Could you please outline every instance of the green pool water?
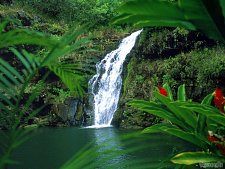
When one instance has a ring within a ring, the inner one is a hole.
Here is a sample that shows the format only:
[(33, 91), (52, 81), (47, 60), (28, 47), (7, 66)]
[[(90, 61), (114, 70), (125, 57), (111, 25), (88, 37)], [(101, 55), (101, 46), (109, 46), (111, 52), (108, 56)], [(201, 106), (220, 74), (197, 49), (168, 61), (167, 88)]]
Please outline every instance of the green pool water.
[[(92, 147), (94, 151), (99, 152), (95, 159), (91, 161), (89, 154), (84, 157), (86, 161), (90, 160), (86, 167), (82, 167), (81, 169), (92, 166), (95, 163), (101, 161), (101, 158), (108, 156), (110, 157), (97, 166), (92, 168), (105, 168), (109, 167), (117, 169), (128, 168), (130, 169), (135, 168), (142, 163), (142, 167), (139, 169), (150, 168), (156, 169), (160, 167), (164, 161), (170, 158), (175, 153), (182, 152), (182, 151), (194, 149), (194, 147), (179, 139), (177, 139), (168, 135), (156, 134), (147, 135), (143, 134), (138, 135), (136, 134), (142, 131), (125, 130), (119, 129), (113, 127), (96, 129), (92, 128), (78, 128), (73, 127), (69, 128), (42, 128), (34, 130), (32, 137), (18, 148), (13, 154), (13, 158), (18, 161), (21, 165), (14, 165), (9, 167), (9, 169), (58, 169), (76, 154), (81, 152), (82, 148), (88, 145)], [(127, 151), (127, 153), (110, 156), (110, 153), (115, 151), (120, 152)], [(175, 167), (165, 163), (164, 164), (163, 168), (173, 168)], [(144, 148), (135, 150), (136, 147), (141, 147), (143, 144)], [(128, 135), (128, 138), (124, 137), (124, 135)], [(135, 137), (132, 133), (136, 133)], [(92, 153), (92, 149), (88, 148)]]

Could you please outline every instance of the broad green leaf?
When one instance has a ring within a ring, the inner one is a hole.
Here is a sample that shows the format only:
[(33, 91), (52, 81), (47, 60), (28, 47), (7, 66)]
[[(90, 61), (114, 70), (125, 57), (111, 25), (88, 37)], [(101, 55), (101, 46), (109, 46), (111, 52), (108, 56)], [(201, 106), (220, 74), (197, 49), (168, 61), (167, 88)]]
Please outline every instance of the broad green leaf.
[[(207, 132), (209, 131), (206, 131), (210, 129), (206, 127), (207, 125), (207, 117), (203, 114), (200, 113), (196, 116), (198, 116), (197, 122), (197, 126), (196, 131), (198, 133), (200, 133), (204, 135), (207, 135)], [(201, 104), (210, 105), (212, 101), (213, 97), (213, 94), (211, 94), (207, 95), (202, 101)]]
[(220, 111), (216, 108), (212, 106), (207, 105), (193, 102), (186, 102), (182, 105), (180, 105), (180, 106), (198, 113), (206, 115), (206, 116), (215, 115), (221, 114), (222, 115)]
[(198, 137), (192, 133), (186, 132), (174, 126), (170, 125), (161, 124), (157, 124), (155, 125), (154, 125), (145, 129), (144, 129), (143, 133), (156, 133), (161, 132), (169, 134), (175, 136), (191, 143), (194, 144), (199, 147), (204, 148), (207, 146), (207, 140), (206, 140), (203, 138)]
[(197, 122), (196, 133), (199, 133), (203, 135), (207, 135), (208, 129), (206, 126), (207, 126), (207, 120), (206, 116), (202, 114), (198, 114)]
[(209, 0), (179, 0), (179, 5), (181, 9), (183, 9), (186, 18), (192, 23), (196, 26), (196, 28), (204, 33), (210, 38), (216, 39), (222, 41), (224, 41), (225, 36), (225, 32), (224, 27), (225, 27), (224, 22), (224, 17), (218, 0), (213, 0), (215, 1)]
[(186, 126), (169, 111), (166, 109), (162, 107), (164, 106), (154, 103), (155, 102), (151, 102), (140, 100), (133, 100), (128, 103), (128, 105), (132, 105), (131, 106), (138, 109), (149, 113), (162, 118), (167, 120), (183, 128), (186, 128)]
[(191, 29), (195, 29), (195, 27), (190, 23), (186, 21), (185, 22), (185, 17), (183, 12), (179, 8), (178, 4), (172, 3), (166, 1), (150, 0), (138, 0), (134, 1), (129, 1), (119, 8), (118, 11), (123, 14), (116, 18), (112, 21), (114, 24), (123, 23), (134, 23), (134, 25), (142, 26), (168, 26), (173, 27), (178, 25)]
[(177, 100), (182, 101), (186, 101), (186, 96), (185, 85), (183, 84), (184, 85), (180, 85), (178, 88), (177, 96)]
[(112, 21), (114, 24), (129, 23), (133, 24), (134, 22), (134, 26), (142, 27), (153, 26), (157, 26), (162, 27), (160, 26), (173, 27), (182, 27), (188, 29), (195, 30), (195, 28), (190, 22), (178, 20), (169, 19), (165, 19), (159, 16), (154, 16), (138, 15), (123, 14), (114, 18)]
[(182, 122), (183, 122), (186, 127), (186, 124), (188, 129), (190, 127), (195, 129), (196, 127), (197, 119), (195, 115), (186, 109), (184, 109), (184, 108), (177, 106), (181, 104), (181, 102), (170, 102), (168, 98), (159, 94), (160, 93), (156, 92), (154, 94), (156, 98), (160, 100), (173, 114), (176, 117)]
[(199, 30), (204, 33), (210, 38), (224, 42), (225, 38), (225, 24), (224, 20), (225, 12), (225, 4), (223, 0), (178, 0), (172, 3), (168, 1), (160, 0), (135, 0), (127, 2), (118, 9), (120, 15), (115, 18), (112, 23), (116, 24), (121, 23), (131, 23), (138, 26), (152, 26), (181, 27), (192, 30)]
[(186, 104), (182, 106), (187, 107), (185, 108), (189, 109), (197, 113), (201, 114), (205, 116), (212, 121), (214, 121), (215, 124), (219, 124), (225, 126), (225, 118), (224, 114), (221, 113), (217, 108), (210, 106), (202, 104), (196, 103), (186, 103)]
[(3, 32), (5, 28), (8, 23), (8, 21), (3, 21), (0, 25), (0, 34), (2, 34), (2, 32)]
[(223, 16), (225, 16), (225, 1), (223, 0), (218, 0), (220, 1), (220, 5), (222, 10)]
[(213, 123), (219, 124), (223, 126), (225, 126), (225, 116), (220, 114), (216, 115), (212, 115), (206, 116), (213, 121), (215, 122)]
[(172, 162), (178, 164), (182, 164), (189, 165), (198, 163), (202, 163), (219, 162), (225, 162), (225, 161), (224, 157), (215, 155), (215, 154), (204, 152), (186, 152), (178, 154), (171, 159)]
[(213, 93), (208, 94), (202, 101), (201, 104), (211, 105), (211, 104), (213, 97)]
[(174, 100), (173, 97), (172, 91), (169, 85), (167, 84), (169, 83), (165, 83), (163, 86), (164, 89), (165, 87), (166, 92), (167, 90), (168, 96), (172, 102)]

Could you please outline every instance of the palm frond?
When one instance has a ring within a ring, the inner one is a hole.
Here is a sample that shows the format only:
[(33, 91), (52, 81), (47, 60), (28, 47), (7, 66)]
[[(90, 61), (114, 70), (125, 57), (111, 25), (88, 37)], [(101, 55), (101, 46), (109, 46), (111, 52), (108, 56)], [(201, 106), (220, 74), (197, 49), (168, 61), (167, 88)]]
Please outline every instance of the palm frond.
[(80, 65), (74, 64), (68, 64), (70, 65), (57, 63), (49, 65), (49, 69), (53, 71), (56, 75), (60, 77), (60, 78), (66, 85), (71, 91), (77, 91), (75, 92), (79, 95), (77, 96), (83, 96), (84, 92), (84, 90), (86, 79), (84, 75), (84, 73), (82, 73), (82, 69), (78, 67), (80, 67)]
[[(6, 142), (7, 144), (6, 148), (2, 148), (3, 154), (0, 159), (0, 168), (4, 168), (5, 165), (13, 162), (10, 156), (13, 150), (25, 140), (26, 140), (27, 136), (25, 131), (18, 128), (22, 120), (25, 123), (31, 118), (41, 111), (45, 106), (45, 105), (33, 110), (30, 109), (31, 105), (40, 93), (42, 89), (38, 88), (31, 93), (28, 97), (28, 99), (24, 99), (26, 88), (37, 72), (42, 67), (47, 67), (60, 77), (65, 84), (72, 90), (76, 90), (81, 96), (84, 92), (82, 83), (84, 80), (83, 71), (81, 66), (77, 63), (70, 64), (66, 65), (66, 63), (62, 64), (58, 63), (59, 58), (75, 50), (82, 51), (88, 42), (88, 38), (80, 36), (84, 29), (82, 28), (78, 29), (73, 29), (60, 39), (58, 38), (48, 36), (42, 33), (21, 29), (12, 30), (7, 32), (3, 32), (8, 22), (3, 22), (0, 26), (0, 48), (4, 48), (22, 44), (32, 44), (47, 47), (49, 52), (45, 53), (42, 57), (35, 56), (25, 50), (20, 51), (14, 48), (10, 48), (10, 50), (17, 58), (23, 66), (22, 70), (18, 70), (0, 57), (0, 119), (1, 123), (0, 127), (9, 130), (9, 134), (10, 142)], [(47, 78), (48, 74), (42, 78), (43, 82)], [(1, 142), (0, 147), (5, 147)], [(24, 116), (25, 113), (29, 115)]]
[(54, 61), (58, 59), (58, 58), (70, 53), (73, 51), (83, 50), (88, 43), (90, 42), (88, 37), (82, 37), (82, 34), (87, 30), (82, 27), (81, 28), (75, 28), (70, 31), (63, 36), (59, 41), (46, 56), (43, 61), (42, 64), (46, 66), (50, 65), (52, 61)]
[(33, 74), (36, 70), (40, 68), (39, 65), (40, 67), (40, 63), (37, 58), (36, 58), (27, 52), (28, 51), (23, 50), (21, 54), (18, 50), (17, 50), (14, 48), (10, 48), (11, 50), (23, 64), (25, 68), (23, 71), (25, 76), (28, 74)]
[[(15, 45), (26, 44), (30, 44), (42, 46), (50, 48), (54, 47), (57, 43), (58, 45), (58, 39), (52, 36), (48, 36), (48, 37), (44, 34), (40, 32), (32, 31), (24, 29), (17, 29), (7, 32), (1, 32), (0, 41), (0, 48), (2, 48), (11, 47)], [(7, 25), (3, 25), (1, 28)]]

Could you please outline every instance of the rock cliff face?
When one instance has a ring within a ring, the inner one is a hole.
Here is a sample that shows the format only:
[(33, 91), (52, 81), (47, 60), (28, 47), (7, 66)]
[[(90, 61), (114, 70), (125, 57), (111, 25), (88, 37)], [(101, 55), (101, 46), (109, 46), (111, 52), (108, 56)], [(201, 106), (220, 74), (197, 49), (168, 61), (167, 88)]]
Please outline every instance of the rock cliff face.
[(156, 87), (161, 86), (165, 83), (169, 83), (173, 90), (174, 94), (180, 84), (185, 84), (188, 98), (198, 102), (209, 93), (214, 91), (215, 87), (220, 86), (218, 87), (225, 88), (225, 83), (223, 80), (225, 73), (225, 60), (224, 47), (221, 45), (206, 38), (197, 32), (189, 32), (185, 30), (177, 29), (147, 29), (142, 34), (135, 48), (125, 62), (123, 74), (123, 87), (120, 99), (118, 111), (114, 114), (113, 124), (125, 128), (143, 128), (159, 122), (161, 119), (155, 117), (147, 113), (136, 110), (127, 106), (128, 100), (137, 99), (150, 100), (154, 99), (152, 93)]

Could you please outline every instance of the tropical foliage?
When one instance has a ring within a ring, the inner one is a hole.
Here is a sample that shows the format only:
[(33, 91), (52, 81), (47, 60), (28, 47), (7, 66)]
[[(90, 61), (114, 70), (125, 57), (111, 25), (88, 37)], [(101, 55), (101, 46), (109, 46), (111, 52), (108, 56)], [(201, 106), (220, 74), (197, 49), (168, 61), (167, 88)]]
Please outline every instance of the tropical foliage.
[(46, 16), (58, 20), (62, 20), (68, 22), (66, 23), (71, 23), (75, 24), (80, 23), (94, 23), (97, 25), (108, 24), (108, 22), (111, 17), (115, 16), (115, 9), (125, 0), (97, 0), (93, 1), (75, 0), (59, 0), (49, 1), (47, 4), (45, 0), (15, 0), (15, 2), (26, 6), (33, 9)]
[[(59, 57), (63, 56), (75, 50), (83, 50), (89, 39), (80, 35), (83, 33), (83, 27), (78, 29), (72, 29), (62, 37), (50, 37), (44, 34), (23, 29), (18, 29), (6, 31), (7, 23), (9, 22), (5, 22), (0, 25), (0, 37), (1, 41), (0, 48), (8, 48), (23, 65), (23, 69), (18, 69), (0, 57), (0, 102), (0, 113), (1, 128), (7, 130), (7, 133), (2, 131), (1, 134), (4, 138), (2, 139), (0, 144), (1, 150), (0, 168), (4, 168), (8, 163), (12, 163), (11, 154), (15, 148), (27, 139), (27, 135), (30, 130), (24, 130), (20, 128), (21, 122), (26, 123), (31, 118), (43, 109), (45, 105), (40, 106), (36, 109), (30, 109), (32, 103), (40, 93), (42, 89), (38, 87), (27, 97), (25, 97), (25, 91), (29, 84), (41, 68), (46, 67), (60, 77), (65, 84), (73, 91), (75, 91), (81, 96), (83, 92), (82, 81), (84, 78), (82, 68), (76, 64), (59, 64)], [(37, 45), (42, 47), (46, 50), (41, 55), (37, 55), (30, 53), (24, 49), (21, 50), (17, 49), (15, 45), (21, 45), (24, 44), (28, 44)], [(41, 81), (45, 81), (49, 74), (48, 72), (42, 77)]]
[[(195, 103), (186, 99), (185, 89), (184, 84), (178, 88), (177, 100), (174, 101), (171, 90), (167, 84), (154, 93), (157, 100), (153, 101), (133, 100), (129, 104), (133, 107), (157, 116), (167, 120), (167, 123), (157, 124), (145, 129), (144, 132), (150, 133), (161, 132), (167, 133), (185, 140), (199, 147), (197, 152), (186, 152), (176, 155), (171, 161), (178, 164), (184, 164), (189, 165), (204, 162), (211, 162), (220, 161), (224, 162), (224, 151), (225, 147), (224, 140), (224, 99), (222, 93), (219, 89), (216, 89), (215, 93), (208, 95), (201, 103)], [(216, 1), (200, 0), (176, 0), (172, 1), (166, 0), (133, 0), (127, 2), (118, 9), (121, 14), (112, 21), (114, 24), (129, 23), (139, 27), (152, 26), (181, 27), (192, 30), (198, 30), (202, 32), (210, 38), (224, 42), (225, 38), (224, 28), (225, 7), (224, 1), (220, 0)], [(210, 106), (214, 94), (214, 103), (218, 108)]]
[[(202, 103), (196, 103), (191, 101), (186, 98), (185, 90), (185, 86), (181, 85), (178, 89), (177, 95), (177, 99), (175, 101), (170, 88), (167, 83), (162, 87), (158, 89), (154, 94), (157, 100), (153, 101), (133, 100), (128, 104), (138, 109), (144, 111), (162, 118), (168, 121), (166, 123), (158, 124), (152, 126), (147, 128), (142, 132), (147, 133), (152, 133), (161, 132), (169, 134), (182, 139), (193, 144), (198, 147), (197, 152), (185, 152), (177, 155), (171, 159), (174, 163), (187, 165), (204, 162), (213, 162), (218, 161), (225, 162), (224, 155), (225, 148), (224, 137), (224, 131), (225, 121), (224, 110), (220, 108), (224, 106), (224, 99), (220, 89), (217, 89), (214, 94), (210, 94), (203, 99)], [(210, 106), (213, 97), (214, 95), (214, 101), (219, 110), (212, 106)]]
[(133, 0), (127, 2), (118, 9), (120, 13), (119, 17), (114, 18), (113, 23), (119, 24), (124, 23), (130, 23), (140, 27), (151, 26), (183, 27), (192, 30), (199, 30), (204, 33), (209, 37), (224, 42), (225, 38), (225, 24), (224, 20), (225, 14), (225, 2), (222, 0), (214, 0), (216, 1), (208, 0), (179, 0), (175, 1), (163, 0)]

